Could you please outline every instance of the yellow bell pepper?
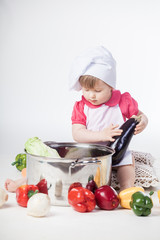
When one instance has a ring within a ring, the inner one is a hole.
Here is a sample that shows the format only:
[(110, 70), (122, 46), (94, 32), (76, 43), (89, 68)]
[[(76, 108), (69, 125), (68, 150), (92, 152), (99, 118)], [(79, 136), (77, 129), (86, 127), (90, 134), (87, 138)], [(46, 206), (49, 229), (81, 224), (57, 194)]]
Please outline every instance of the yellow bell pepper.
[(159, 200), (159, 204), (160, 202), (160, 190), (157, 191), (157, 192)]
[(118, 194), (120, 202), (121, 207), (129, 209), (131, 209), (130, 205), (131, 197), (135, 192), (140, 191), (144, 192), (144, 189), (141, 187), (132, 187), (128, 188), (124, 190), (123, 190)]

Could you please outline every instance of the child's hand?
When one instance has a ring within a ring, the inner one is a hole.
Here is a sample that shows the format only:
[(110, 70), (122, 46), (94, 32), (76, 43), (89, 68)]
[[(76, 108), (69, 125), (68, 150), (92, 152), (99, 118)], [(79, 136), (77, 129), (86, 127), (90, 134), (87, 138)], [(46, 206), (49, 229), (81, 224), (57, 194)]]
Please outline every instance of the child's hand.
[(105, 128), (105, 129), (101, 131), (102, 137), (102, 141), (109, 141), (113, 142), (116, 140), (112, 137), (116, 136), (120, 136), (123, 130), (119, 129), (116, 128), (120, 125), (115, 125), (111, 124), (108, 128)]
[(138, 134), (144, 130), (148, 123), (148, 121), (147, 117), (143, 114), (138, 115), (141, 117), (140, 121), (136, 126), (134, 134), (136, 134), (134, 135)]

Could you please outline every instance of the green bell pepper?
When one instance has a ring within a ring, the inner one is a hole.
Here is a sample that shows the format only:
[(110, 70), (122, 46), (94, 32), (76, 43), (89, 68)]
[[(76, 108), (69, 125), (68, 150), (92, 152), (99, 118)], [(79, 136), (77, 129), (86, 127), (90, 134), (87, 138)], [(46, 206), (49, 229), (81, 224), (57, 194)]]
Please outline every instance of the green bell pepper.
[[(151, 198), (143, 193), (144, 192), (139, 191), (135, 193), (134, 193), (131, 198), (130, 206), (134, 213), (138, 216), (149, 216), (147, 215), (151, 214), (151, 210), (153, 206), (153, 203)], [(154, 193), (152, 192), (149, 194), (151, 195)]]
[(22, 171), (23, 168), (26, 168), (26, 154), (18, 154), (15, 159), (15, 162), (12, 163), (12, 166), (16, 165), (16, 168), (20, 171)]

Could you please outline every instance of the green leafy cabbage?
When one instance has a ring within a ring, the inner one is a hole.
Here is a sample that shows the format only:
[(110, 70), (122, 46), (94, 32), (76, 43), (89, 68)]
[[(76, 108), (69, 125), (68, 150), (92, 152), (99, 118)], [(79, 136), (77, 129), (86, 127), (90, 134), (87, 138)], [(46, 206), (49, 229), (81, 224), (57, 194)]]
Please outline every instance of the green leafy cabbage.
[(51, 148), (45, 144), (37, 137), (33, 137), (33, 138), (28, 139), (25, 144), (25, 148), (27, 152), (28, 153), (40, 156), (51, 157), (60, 158), (60, 157), (57, 151), (56, 150)]

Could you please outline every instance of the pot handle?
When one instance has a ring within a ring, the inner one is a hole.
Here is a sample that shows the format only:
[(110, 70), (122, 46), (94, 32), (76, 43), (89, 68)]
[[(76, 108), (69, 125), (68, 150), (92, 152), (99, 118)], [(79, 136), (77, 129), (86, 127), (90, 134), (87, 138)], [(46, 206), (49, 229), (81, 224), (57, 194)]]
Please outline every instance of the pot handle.
[(82, 160), (78, 159), (75, 161), (71, 163), (70, 167), (73, 168), (77, 166), (80, 166), (90, 164), (101, 164), (101, 160), (99, 160), (96, 158), (90, 158), (92, 159), (84, 160), (86, 159)]

